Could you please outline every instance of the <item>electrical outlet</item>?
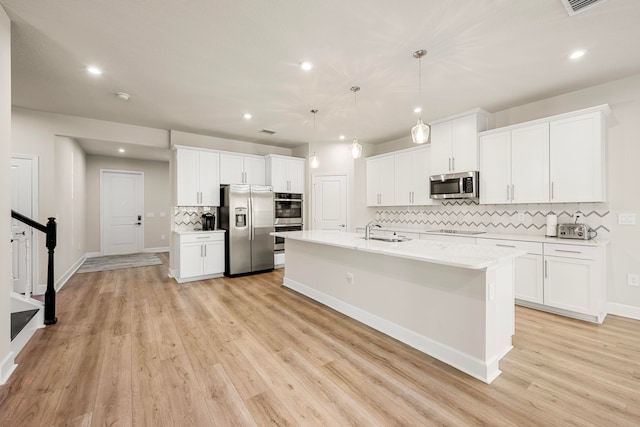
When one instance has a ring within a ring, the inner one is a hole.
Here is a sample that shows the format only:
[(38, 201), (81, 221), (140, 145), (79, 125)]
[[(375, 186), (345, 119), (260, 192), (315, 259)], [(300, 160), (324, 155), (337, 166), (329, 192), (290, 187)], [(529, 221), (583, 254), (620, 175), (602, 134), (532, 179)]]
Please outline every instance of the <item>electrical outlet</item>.
[(525, 213), (523, 212), (518, 212), (517, 214), (517, 218), (519, 223), (524, 223), (525, 221)]
[(636, 225), (636, 214), (634, 213), (619, 213), (618, 216), (618, 223), (621, 225)]
[(353, 274), (351, 273), (347, 273), (346, 278), (348, 284), (353, 284), (354, 280)]
[(154, 216), (154, 212), (147, 212), (146, 215), (147, 218), (153, 218)]
[(636, 287), (640, 287), (640, 275), (636, 273), (629, 273), (628, 275), (627, 284), (630, 286)]
[(166, 237), (164, 234), (160, 236), (161, 241), (162, 240), (165, 240), (166, 238)]

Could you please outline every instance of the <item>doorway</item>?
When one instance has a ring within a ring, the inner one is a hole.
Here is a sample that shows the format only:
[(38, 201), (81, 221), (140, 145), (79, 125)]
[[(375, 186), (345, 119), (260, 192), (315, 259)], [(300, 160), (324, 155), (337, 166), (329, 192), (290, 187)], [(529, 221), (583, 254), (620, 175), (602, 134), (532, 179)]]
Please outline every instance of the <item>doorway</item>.
[(101, 170), (100, 181), (101, 194), (100, 199), (101, 249), (102, 255), (113, 255), (139, 253), (143, 251), (143, 224), (142, 217), (144, 206), (144, 173), (139, 171)]
[(313, 203), (312, 210), (312, 225), (313, 229), (322, 230), (334, 230), (347, 231), (348, 205), (348, 178), (346, 173), (329, 173), (327, 174), (314, 174), (312, 178)]
[[(11, 219), (12, 287), (13, 291), (29, 297), (32, 293), (37, 292), (38, 270), (38, 234), (33, 232), (31, 227), (15, 219)], [(11, 193), (11, 209), (37, 221), (38, 217), (38, 156), (12, 155), (10, 167)]]

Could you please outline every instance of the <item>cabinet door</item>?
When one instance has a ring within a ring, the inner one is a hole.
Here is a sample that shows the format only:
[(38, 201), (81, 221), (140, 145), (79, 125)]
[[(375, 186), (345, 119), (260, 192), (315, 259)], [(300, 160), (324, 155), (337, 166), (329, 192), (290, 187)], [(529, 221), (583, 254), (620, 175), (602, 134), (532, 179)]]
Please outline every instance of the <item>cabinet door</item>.
[(465, 116), (452, 120), (452, 125), (451, 154), (452, 160), (451, 168), (452, 172), (461, 172), (474, 171), (478, 170), (478, 117), (475, 113), (471, 115)]
[(188, 244), (184, 244), (180, 245), (180, 269), (179, 274), (180, 278), (184, 278), (198, 276), (202, 275), (203, 251), (202, 244), (198, 243), (192, 243)]
[(244, 157), (244, 163), (245, 183), (249, 184), (260, 185), (265, 185), (266, 182), (265, 177), (265, 159), (257, 157)]
[(543, 304), (543, 259), (542, 255), (529, 254), (516, 258), (514, 275), (515, 285), (515, 298), (536, 303)]
[(597, 314), (597, 305), (595, 290), (595, 261), (579, 259), (545, 256), (544, 261), (545, 274), (544, 285), (544, 304), (551, 306), (585, 314)]
[(244, 178), (244, 156), (225, 154), (220, 154), (220, 184), (240, 184), (245, 183)]
[(452, 123), (450, 120), (433, 125), (431, 131), (431, 173), (432, 175), (452, 173), (451, 164)]
[(271, 167), (270, 176), (270, 184), (272, 187), (274, 192), (289, 192), (288, 185), (287, 159), (280, 158), (276, 157), (272, 157), (270, 160)]
[(549, 199), (549, 126), (547, 122), (542, 124), (516, 129), (511, 132), (511, 174), (512, 192), (511, 197), (513, 203), (547, 203)]
[(305, 160), (289, 160), (288, 162), (287, 173), (289, 192), (294, 193), (304, 193), (305, 173)]
[(176, 152), (176, 202), (178, 206), (196, 206), (199, 202), (199, 174), (198, 169), (199, 155), (198, 151), (190, 150), (182, 150), (178, 149)]
[(510, 203), (511, 165), (511, 135), (509, 131), (481, 136), (480, 141), (480, 204), (503, 204)]
[(414, 186), (413, 167), (413, 162), (414, 152), (407, 152), (394, 155), (394, 168), (395, 172), (394, 181), (394, 205), (405, 206), (414, 204), (413, 201)]
[(550, 164), (551, 202), (589, 202), (604, 201), (604, 178), (602, 173), (604, 160), (602, 130), (601, 113), (595, 113), (586, 115), (550, 122)]
[[(423, 147), (413, 152), (412, 156), (413, 162), (412, 168), (413, 174), (412, 173), (413, 203), (415, 205), (429, 205), (433, 204), (433, 200), (430, 197), (430, 184), (429, 180), (430, 172), (430, 147)], [(395, 196), (397, 198), (397, 192)]]
[(198, 205), (207, 206), (220, 206), (219, 156), (219, 154), (203, 151), (199, 153), (200, 157), (199, 166), (199, 172), (201, 199), (201, 203)]
[(395, 202), (395, 188), (394, 179), (395, 173), (394, 160), (394, 156), (380, 157), (380, 195), (381, 205), (386, 206), (392, 206)]
[(380, 191), (381, 169), (381, 163), (379, 158), (374, 159), (366, 159), (366, 194), (367, 206), (378, 206), (380, 203)]
[(223, 273), (225, 268), (224, 263), (225, 260), (224, 241), (216, 241), (203, 244), (203, 253), (204, 257), (202, 258), (203, 262), (203, 275), (216, 274)]

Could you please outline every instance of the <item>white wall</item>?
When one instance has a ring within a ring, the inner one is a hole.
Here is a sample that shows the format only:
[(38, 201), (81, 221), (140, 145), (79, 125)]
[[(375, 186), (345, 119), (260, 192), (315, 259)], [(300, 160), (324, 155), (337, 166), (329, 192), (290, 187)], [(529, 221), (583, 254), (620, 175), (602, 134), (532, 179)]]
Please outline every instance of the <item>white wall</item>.
[(9, 192), (10, 184), (9, 173), (10, 167), (11, 137), (11, 42), (10, 21), (1, 5), (0, 8), (0, 95), (0, 145), (0, 185), (3, 189), (0, 193), (0, 225), (0, 241), (5, 243), (0, 246), (0, 296), (0, 346), (0, 384), (4, 383), (14, 366), (13, 359), (10, 350), (10, 301), (9, 297), (11, 289), (10, 256), (10, 228), (10, 197)]
[[(54, 261), (54, 273), (57, 279), (69, 271), (85, 254), (85, 235), (86, 212), (85, 208), (86, 156), (84, 152), (75, 140), (69, 137), (55, 136), (55, 175), (57, 238)], [(40, 265), (46, 269), (47, 265), (46, 251), (41, 250)], [(39, 241), (45, 242), (44, 238)]]
[[(86, 188), (87, 192), (86, 201), (87, 216), (86, 237), (86, 253), (96, 253), (101, 251), (100, 230), (100, 169), (109, 169), (135, 171), (140, 171), (144, 173), (144, 210), (143, 214), (144, 232), (144, 249), (168, 248), (171, 229), (170, 221), (173, 214), (170, 195), (170, 185), (169, 162), (151, 161), (104, 156), (88, 155), (86, 165)], [(148, 212), (154, 213), (152, 218), (145, 217)], [(165, 216), (160, 216), (160, 212), (164, 212)], [(163, 234), (166, 240), (160, 239)]]

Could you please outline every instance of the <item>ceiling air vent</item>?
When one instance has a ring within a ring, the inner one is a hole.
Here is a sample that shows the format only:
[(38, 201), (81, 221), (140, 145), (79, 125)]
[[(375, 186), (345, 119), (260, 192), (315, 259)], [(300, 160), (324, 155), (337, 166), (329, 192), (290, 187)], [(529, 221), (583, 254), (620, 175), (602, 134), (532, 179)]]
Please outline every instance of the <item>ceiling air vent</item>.
[(608, 0), (560, 0), (566, 9), (569, 15), (573, 16), (579, 13), (587, 10)]
[(267, 129), (263, 129), (259, 131), (259, 133), (263, 133), (268, 135), (272, 135), (276, 133), (276, 131), (271, 130)]

